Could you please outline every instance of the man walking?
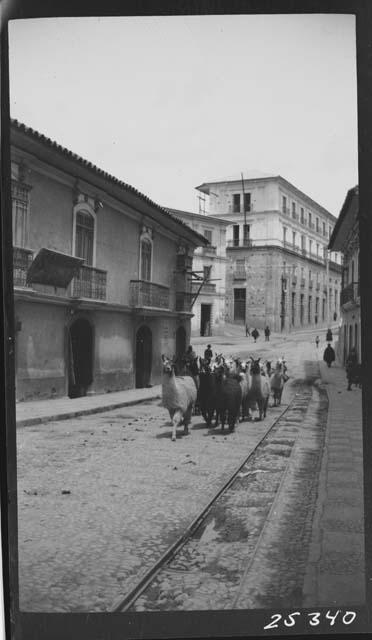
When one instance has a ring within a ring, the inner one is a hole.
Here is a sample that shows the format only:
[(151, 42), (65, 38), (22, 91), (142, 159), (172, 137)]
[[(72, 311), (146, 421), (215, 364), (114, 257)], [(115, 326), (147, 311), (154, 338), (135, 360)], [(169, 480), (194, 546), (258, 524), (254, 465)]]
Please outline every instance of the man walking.
[(255, 344), (258, 337), (259, 337), (259, 333), (257, 329), (255, 327), (251, 333), (251, 334), (254, 339)]
[(265, 341), (269, 341), (270, 339), (270, 332), (271, 334), (269, 327), (270, 326), (266, 326), (265, 331), (264, 329), (265, 337)]

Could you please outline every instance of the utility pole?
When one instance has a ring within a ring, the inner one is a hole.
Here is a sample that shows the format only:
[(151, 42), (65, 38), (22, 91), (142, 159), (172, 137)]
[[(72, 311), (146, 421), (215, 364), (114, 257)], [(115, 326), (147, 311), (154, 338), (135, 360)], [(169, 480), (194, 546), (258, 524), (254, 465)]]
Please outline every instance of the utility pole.
[(244, 220), (243, 237), (243, 241), (245, 240), (246, 226), (246, 214), (245, 201), (245, 197), (244, 182), (243, 173), (241, 173), (242, 188), (243, 198), (243, 204)]

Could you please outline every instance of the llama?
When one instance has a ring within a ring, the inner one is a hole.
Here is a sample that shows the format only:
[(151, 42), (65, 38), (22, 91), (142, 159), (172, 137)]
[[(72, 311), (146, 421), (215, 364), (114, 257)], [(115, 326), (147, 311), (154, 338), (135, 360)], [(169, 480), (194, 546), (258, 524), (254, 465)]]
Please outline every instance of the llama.
[(274, 404), (273, 406), (279, 406), (281, 403), (281, 399), (285, 381), (284, 372), (284, 365), (282, 360), (278, 360), (273, 374), (272, 375), (270, 381), (271, 391), (273, 392)]
[(266, 417), (266, 413), (270, 394), (270, 385), (268, 379), (261, 374), (260, 358), (256, 359), (251, 358), (252, 362), (250, 370), (252, 379), (251, 386), (248, 395), (248, 400), (251, 404), (254, 400), (257, 404), (259, 413), (259, 420)]
[(174, 369), (174, 362), (162, 354), (163, 367), (162, 382), (162, 398), (163, 406), (168, 409), (172, 424), (172, 441), (176, 441), (176, 431), (178, 426), (184, 425), (184, 434), (188, 434), (188, 425), (190, 424), (192, 412), (197, 398), (197, 389), (194, 380), (191, 376), (176, 376)]

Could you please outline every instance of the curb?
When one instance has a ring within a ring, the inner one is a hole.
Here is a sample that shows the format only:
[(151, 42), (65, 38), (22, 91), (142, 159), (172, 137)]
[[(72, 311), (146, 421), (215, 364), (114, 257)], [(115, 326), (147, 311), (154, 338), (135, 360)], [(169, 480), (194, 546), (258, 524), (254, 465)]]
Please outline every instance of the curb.
[(80, 417), (84, 415), (90, 415), (104, 412), (128, 406), (136, 405), (141, 403), (158, 399), (161, 399), (161, 395), (157, 393), (157, 394), (140, 399), (123, 401), (111, 404), (72, 411), (51, 415), (24, 419), (16, 422), (16, 427), (22, 427), (39, 425), (49, 422), (66, 420), (67, 419)]

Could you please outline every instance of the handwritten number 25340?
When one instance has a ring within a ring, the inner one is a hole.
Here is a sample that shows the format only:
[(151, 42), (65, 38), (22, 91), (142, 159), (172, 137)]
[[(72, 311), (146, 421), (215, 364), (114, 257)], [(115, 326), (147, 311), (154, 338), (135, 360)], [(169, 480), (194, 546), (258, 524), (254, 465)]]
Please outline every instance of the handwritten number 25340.
[[(264, 627), (265, 630), (268, 629), (278, 628), (278, 622), (283, 619), (284, 626), (291, 627), (296, 624), (296, 620), (295, 616), (301, 616), (301, 612), (296, 611), (291, 613), (285, 618), (280, 614), (275, 614), (271, 616), (272, 620), (269, 624)], [(322, 614), (319, 612), (313, 612), (307, 614), (309, 624), (312, 626), (316, 626), (320, 624)], [(347, 610), (339, 621), (346, 625), (350, 624), (355, 620), (356, 612)], [(329, 621), (330, 626), (334, 625), (338, 616), (341, 612), (341, 610), (337, 610), (333, 615), (331, 611), (328, 611), (325, 615), (325, 619)]]

